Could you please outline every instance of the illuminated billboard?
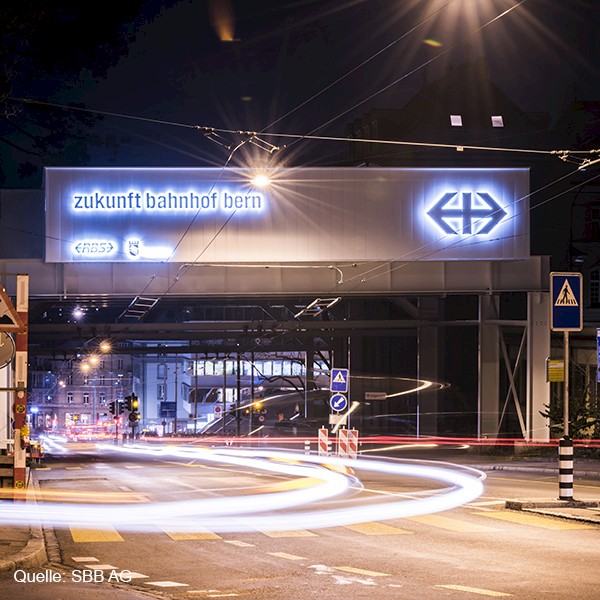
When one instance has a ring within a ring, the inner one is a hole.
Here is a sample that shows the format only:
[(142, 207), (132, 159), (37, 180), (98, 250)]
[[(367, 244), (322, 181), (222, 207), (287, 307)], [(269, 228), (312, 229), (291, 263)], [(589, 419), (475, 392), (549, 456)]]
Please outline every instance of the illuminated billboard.
[(252, 182), (256, 172), (244, 169), (184, 168), (47, 168), (45, 172), (46, 224), (46, 262), (105, 262), (166, 261), (178, 263), (288, 263), (395, 260), (516, 259), (529, 257), (529, 234), (528, 211), (529, 174), (527, 169), (308, 168), (267, 170), (268, 185), (258, 186)]

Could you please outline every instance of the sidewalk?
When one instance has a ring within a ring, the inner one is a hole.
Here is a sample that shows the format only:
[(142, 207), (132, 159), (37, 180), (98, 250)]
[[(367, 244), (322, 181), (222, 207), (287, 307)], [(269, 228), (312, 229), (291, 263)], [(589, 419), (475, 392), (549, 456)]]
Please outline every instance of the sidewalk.
[[(20, 568), (38, 567), (48, 562), (42, 528), (35, 525), (31, 527), (0, 527), (0, 572), (14, 570)], [(562, 501), (557, 498), (517, 499), (506, 501), (506, 509), (518, 510), (590, 523), (600, 524), (600, 495), (597, 499), (580, 501), (576, 498), (572, 501)], [(455, 462), (465, 464), (486, 472), (498, 471), (545, 474), (558, 478), (557, 460), (484, 457), (471, 456)], [(584, 478), (600, 480), (600, 460), (577, 459), (575, 463), (575, 479)], [(577, 489), (577, 483), (573, 488)]]

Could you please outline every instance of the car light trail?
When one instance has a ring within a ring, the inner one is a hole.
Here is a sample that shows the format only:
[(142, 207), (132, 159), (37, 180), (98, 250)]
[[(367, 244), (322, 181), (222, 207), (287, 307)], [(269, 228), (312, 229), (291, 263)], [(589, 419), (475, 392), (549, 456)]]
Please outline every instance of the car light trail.
[[(57, 503), (46, 502), (5, 504), (0, 514), (0, 523), (21, 524), (39, 521), (59, 527), (75, 526), (85, 528), (97, 528), (108, 525), (124, 530), (152, 531), (162, 523), (186, 531), (200, 526), (215, 532), (228, 532), (262, 530), (316, 529), (375, 520), (379, 521), (444, 511), (475, 499), (482, 494), (484, 474), (477, 470), (445, 463), (441, 466), (421, 461), (401, 462), (366, 459), (354, 460), (261, 449), (215, 449), (180, 447), (149, 448), (104, 446), (101, 450), (157, 457), (167, 456), (248, 467), (304, 479), (296, 486), (284, 491), (169, 502), (135, 504), (81, 503)], [(343, 495), (356, 485), (356, 478), (348, 473), (352, 470), (376, 472), (394, 476), (433, 480), (447, 484), (447, 488), (431, 490), (426, 497), (363, 504), (356, 506), (298, 511), (300, 507)]]

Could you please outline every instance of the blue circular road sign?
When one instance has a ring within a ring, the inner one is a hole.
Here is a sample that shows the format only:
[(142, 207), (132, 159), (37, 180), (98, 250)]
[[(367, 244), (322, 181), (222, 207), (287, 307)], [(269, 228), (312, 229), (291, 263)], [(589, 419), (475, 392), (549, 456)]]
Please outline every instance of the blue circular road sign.
[(341, 394), (333, 394), (330, 399), (330, 405), (333, 410), (338, 412), (342, 411), (346, 409), (348, 405), (348, 401), (345, 395)]

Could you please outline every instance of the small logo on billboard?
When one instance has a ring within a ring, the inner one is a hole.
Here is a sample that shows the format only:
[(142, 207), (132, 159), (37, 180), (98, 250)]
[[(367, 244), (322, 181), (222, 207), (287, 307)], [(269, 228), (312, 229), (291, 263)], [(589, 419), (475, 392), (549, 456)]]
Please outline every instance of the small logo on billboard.
[(430, 209), (426, 214), (447, 234), (463, 234), (472, 235), (489, 234), (504, 218), (508, 214), (488, 192), (448, 192), (441, 197)]
[(128, 251), (131, 256), (135, 257), (139, 255), (140, 251), (140, 241), (138, 240), (133, 239), (128, 241)]

